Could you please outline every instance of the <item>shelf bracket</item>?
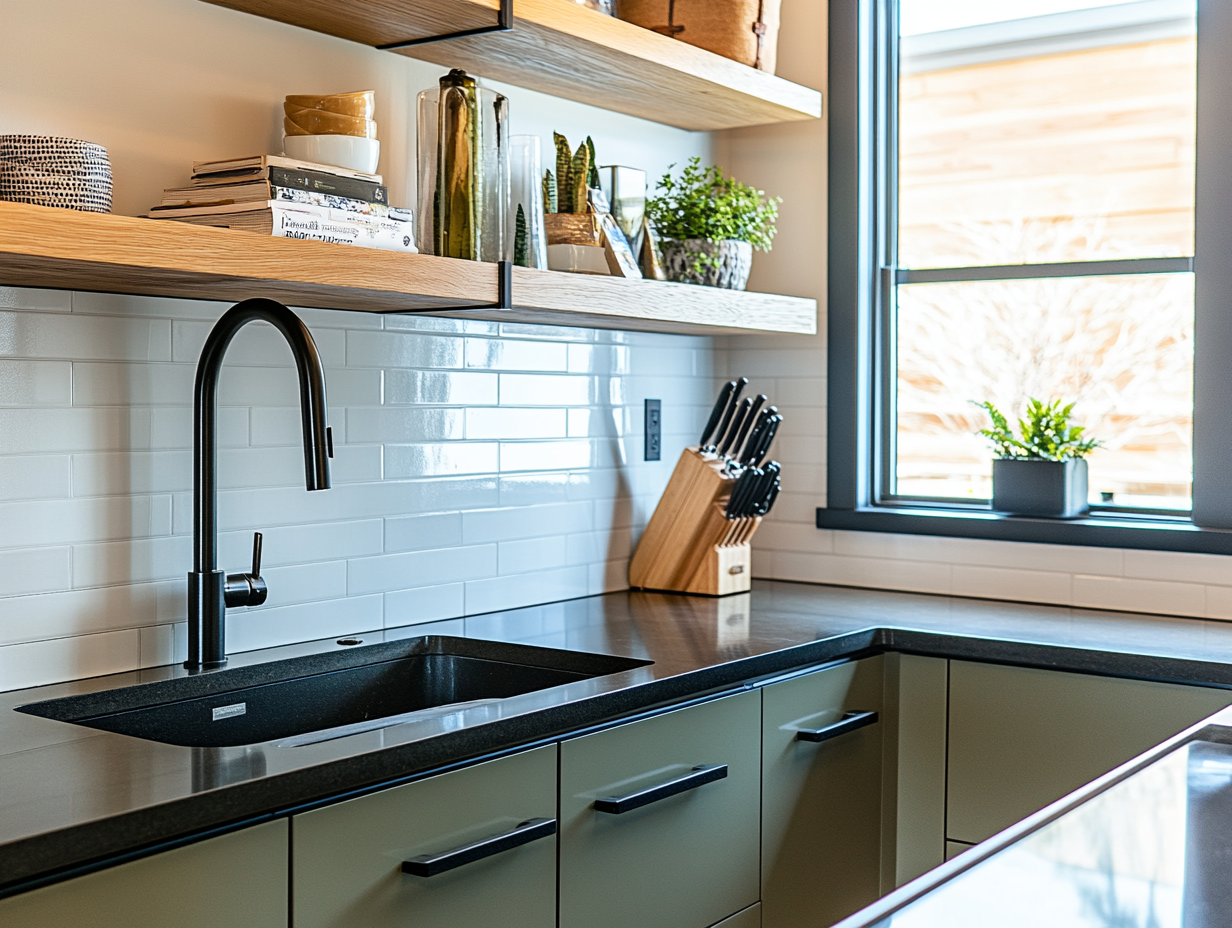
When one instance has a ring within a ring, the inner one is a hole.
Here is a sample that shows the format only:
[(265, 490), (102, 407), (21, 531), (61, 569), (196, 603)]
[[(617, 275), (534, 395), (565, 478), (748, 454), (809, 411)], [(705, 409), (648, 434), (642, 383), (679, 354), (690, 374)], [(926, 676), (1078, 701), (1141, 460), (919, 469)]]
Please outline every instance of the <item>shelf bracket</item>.
[(383, 44), (375, 46), (378, 50), (395, 50), (443, 41), (451, 40), (492, 33), (513, 31), (513, 0), (500, 0), (497, 24), (433, 36), (429, 36)]

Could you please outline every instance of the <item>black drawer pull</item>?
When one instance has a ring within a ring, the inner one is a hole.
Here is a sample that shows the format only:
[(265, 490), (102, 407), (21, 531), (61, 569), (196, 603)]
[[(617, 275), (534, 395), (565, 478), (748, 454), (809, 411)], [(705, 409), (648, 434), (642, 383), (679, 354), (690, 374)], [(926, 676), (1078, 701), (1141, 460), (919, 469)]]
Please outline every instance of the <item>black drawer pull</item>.
[(534, 818), (523, 822), (510, 831), (435, 855), (420, 855), (403, 862), (402, 867), (403, 872), (421, 877), (430, 877), (469, 863), (474, 862), (555, 834), (557, 830), (556, 819)]
[(878, 713), (874, 711), (850, 711), (844, 713), (839, 721), (827, 726), (817, 729), (803, 729), (797, 731), (796, 739), (813, 743), (823, 742), (874, 723), (878, 722)]
[(688, 774), (653, 787), (620, 797), (604, 797), (595, 800), (594, 807), (596, 811), (614, 814), (622, 814), (655, 802), (724, 778), (728, 777), (728, 765), (702, 765), (694, 767)]

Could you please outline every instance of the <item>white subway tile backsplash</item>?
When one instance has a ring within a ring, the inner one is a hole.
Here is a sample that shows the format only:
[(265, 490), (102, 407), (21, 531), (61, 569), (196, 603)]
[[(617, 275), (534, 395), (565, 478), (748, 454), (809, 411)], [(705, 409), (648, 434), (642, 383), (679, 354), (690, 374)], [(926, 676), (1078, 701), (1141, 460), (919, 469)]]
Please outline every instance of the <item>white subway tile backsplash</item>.
[[(265, 562), (272, 566), (328, 561), (339, 558), (363, 557), (383, 553), (383, 522), (378, 519), (363, 520), (302, 525), (274, 525), (259, 529), (263, 535), (263, 554)], [(220, 532), (218, 549), (219, 565), (235, 565), (225, 568), (232, 571), (247, 569), (253, 541), (251, 531)], [(191, 568), (187, 560), (184, 564), (184, 573)]]
[(289, 642), (342, 637), (381, 628), (383, 608), (382, 596), (351, 596), (345, 599), (312, 602), (273, 608), (262, 607), (253, 609), (228, 611), (226, 623), (228, 651), (241, 652), (271, 647)]
[(563, 502), (569, 498), (568, 488), (569, 474), (557, 472), (503, 475), (499, 479), (499, 504), (504, 507), (527, 506)]
[(463, 339), (423, 335), (418, 333), (350, 331), (347, 335), (346, 358), (348, 367), (390, 367), (423, 369), (462, 368), (464, 355)]
[[(503, 374), (499, 375), (499, 400), (502, 405), (517, 406), (579, 406), (590, 405), (592, 391), (591, 377), (570, 375)], [(604, 398), (596, 396), (595, 402), (605, 402)]]
[(465, 590), (466, 612), (473, 614), (534, 604), (576, 598), (588, 595), (589, 573), (587, 567), (568, 567), (560, 569), (467, 582)]
[(0, 406), (67, 406), (72, 402), (72, 363), (65, 361), (39, 361), (6, 359), (0, 361)]
[(594, 507), (588, 500), (558, 504), (521, 508), (505, 508), (467, 511), (463, 513), (463, 541), (468, 544), (577, 533), (591, 531), (594, 525)]
[(465, 410), (465, 436), (469, 440), (518, 439), (540, 439), (563, 438), (568, 436), (568, 415), (575, 410), (530, 408), (512, 408), (503, 406), (472, 408)]
[(456, 547), (462, 544), (462, 516), (459, 511), (387, 518), (384, 522), (384, 552), (396, 553), (446, 547)]
[(461, 616), (465, 613), (463, 583), (452, 583), (384, 593), (384, 619), (386, 628), (393, 628)]
[[(237, 333), (227, 349), (219, 386), (226, 380), (228, 369), (234, 366), (294, 367), (294, 360), (287, 341), (272, 325), (264, 322), (254, 322), (246, 325)], [(197, 364), (206, 339), (216, 320), (192, 321), (177, 319), (172, 325), (172, 360)], [(327, 368), (343, 367), (345, 363), (345, 332), (327, 327), (314, 329), (312, 333), (323, 366)]]
[(401, 443), (463, 439), (466, 435), (464, 410), (451, 408), (388, 407), (357, 407), (346, 409), (346, 441), (351, 442), (394, 442)]
[(162, 533), (171, 502), (165, 497), (134, 496), (85, 499), (30, 501), (0, 503), (0, 549), (31, 546), (65, 544), (113, 539), (142, 538)]
[(494, 373), (426, 371), (392, 369), (384, 371), (384, 405), (414, 405), (453, 404), (461, 406), (474, 406), (495, 405), (498, 401), (498, 375)]
[(434, 549), (350, 560), (348, 567), (348, 595), (353, 596), (359, 594), (391, 591), (495, 576), (497, 572), (497, 546), (493, 544)]
[(384, 474), (386, 478), (395, 479), (492, 473), (499, 468), (499, 445), (494, 442), (456, 442), (436, 444), (389, 444), (384, 447)]
[(171, 320), (116, 317), (101, 317), (0, 311), (0, 357), (154, 361), (165, 361), (171, 358)]
[(1068, 604), (1072, 598), (1072, 575), (1068, 573), (1013, 569), (1009, 568), (983, 567), (954, 564), (951, 568), (951, 593), (955, 595), (1043, 603)]
[(1126, 576), (1151, 579), (1232, 586), (1232, 557), (1224, 556), (1161, 551), (1137, 550), (1125, 550), (1124, 555), (1124, 572)]
[(518, 574), (566, 566), (566, 538), (560, 535), (552, 535), (539, 538), (500, 542), (498, 546), (498, 573), (502, 576)]
[[(592, 454), (595, 449), (591, 442), (586, 440), (563, 440), (555, 441), (500, 442), (500, 468), (501, 472), (579, 469), (592, 467)], [(610, 455), (609, 460), (604, 462), (594, 461), (594, 467), (610, 463)]]
[(0, 457), (0, 500), (65, 498), (71, 495), (71, 457), (67, 455), (16, 455), (8, 457)]
[(71, 311), (73, 292), (65, 290), (37, 289), (0, 286), (0, 310), (9, 309), (67, 313)]
[(1073, 605), (1091, 608), (1141, 612), (1149, 612), (1200, 617), (1206, 614), (1205, 588), (1201, 585), (1175, 582), (1077, 575), (1073, 579)]
[(75, 679), (121, 672), (137, 668), (140, 663), (140, 646), (138, 629), (131, 629), (100, 634), (45, 640), (0, 647), (0, 690), (20, 689)]
[(145, 582), (175, 578), (185, 575), (191, 568), (192, 542), (191, 536), (167, 536), (161, 537), (74, 545), (72, 560), (72, 587), (79, 588)]
[(568, 346), (562, 343), (468, 338), (465, 344), (465, 363), (467, 368), (477, 368), (504, 371), (554, 371), (565, 372), (568, 368)]
[(0, 551), (0, 597), (67, 590), (71, 585), (70, 574), (71, 549), (66, 547), (55, 547)]

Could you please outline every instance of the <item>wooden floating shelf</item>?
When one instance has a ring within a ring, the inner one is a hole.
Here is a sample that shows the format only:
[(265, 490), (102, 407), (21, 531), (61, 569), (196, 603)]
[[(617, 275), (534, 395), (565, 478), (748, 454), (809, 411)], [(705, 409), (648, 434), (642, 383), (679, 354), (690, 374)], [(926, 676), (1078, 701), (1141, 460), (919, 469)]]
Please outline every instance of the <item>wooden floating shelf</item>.
[(418, 313), (485, 320), (688, 334), (763, 332), (816, 334), (817, 313), (815, 300), (670, 283), (586, 276), (514, 267), (512, 310), (457, 308), (498, 302), (498, 276), (494, 265), (425, 255), (408, 255), (309, 241), (288, 240), (219, 228), (0, 202), (0, 285), (96, 291), (183, 298), (236, 301), (263, 296), (296, 306), (388, 313)]
[[(400, 49), (399, 53), (532, 89), (690, 130), (713, 130), (818, 118), (822, 109), (821, 93), (723, 57), (586, 8), (571, 0), (513, 0), (514, 28), (508, 32), (486, 34)], [(374, 47), (496, 24), (499, 0), (368, 0), (358, 3), (335, 0), (207, 0), (213, 3)]]

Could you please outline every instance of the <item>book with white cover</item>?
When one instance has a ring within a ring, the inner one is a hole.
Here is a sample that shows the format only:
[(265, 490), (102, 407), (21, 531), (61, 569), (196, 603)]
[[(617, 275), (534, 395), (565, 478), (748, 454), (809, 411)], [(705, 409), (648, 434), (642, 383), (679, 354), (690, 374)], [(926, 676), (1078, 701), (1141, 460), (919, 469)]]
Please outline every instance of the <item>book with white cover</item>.
[(286, 156), (270, 154), (206, 162), (194, 162), (192, 173), (193, 178), (224, 175), (241, 176), (245, 175), (261, 176), (272, 167), (281, 167), (295, 170), (312, 171), (383, 184), (382, 175), (357, 171), (337, 166), (320, 164)]
[(328, 210), (316, 210), (292, 204), (271, 201), (262, 208), (235, 212), (214, 212), (189, 216), (152, 214), (152, 218), (234, 229), (275, 237), (310, 240), (406, 253), (417, 253), (411, 223)]
[(274, 207), (290, 207), (327, 216), (339, 214), (338, 218), (369, 218), (409, 223), (413, 221), (413, 214), (411, 210), (303, 191), (289, 190), (286, 194), (273, 199), (232, 201), (228, 199), (196, 204), (166, 204), (150, 209), (149, 218), (178, 218), (258, 211)]

